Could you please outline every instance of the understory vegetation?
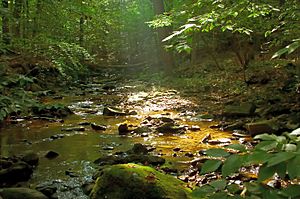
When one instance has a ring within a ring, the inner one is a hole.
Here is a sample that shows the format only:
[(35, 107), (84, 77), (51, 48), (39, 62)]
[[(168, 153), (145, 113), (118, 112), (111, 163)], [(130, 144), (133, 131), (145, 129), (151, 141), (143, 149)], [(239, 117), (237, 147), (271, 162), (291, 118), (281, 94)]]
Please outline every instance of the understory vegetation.
[[(299, 0), (273, 0), (261, 1), (237, 0), (137, 0), (133, 1), (111, 0), (44, 1), (40, 0), (2, 0), (0, 11), (1, 16), (0, 69), (0, 121), (3, 126), (20, 117), (29, 118), (37, 114), (46, 117), (60, 118), (67, 115), (69, 111), (65, 106), (57, 104), (46, 104), (41, 100), (46, 96), (54, 96), (60, 92), (72, 93), (72, 88), (87, 82), (92, 78), (109, 70), (116, 74), (116, 80), (132, 79), (145, 81), (150, 85), (177, 89), (182, 96), (192, 99), (199, 104), (199, 110), (215, 115), (217, 119), (223, 120), (222, 112), (225, 105), (249, 102), (262, 107), (284, 105), (286, 109), (276, 110), (279, 115), (265, 116), (267, 120), (276, 119), (284, 114), (285, 119), (294, 114), (297, 121), (282, 128), (280, 133), (253, 135), (258, 144), (251, 148), (238, 143), (222, 148), (206, 150), (206, 155), (213, 158), (202, 163), (200, 174), (212, 173), (219, 178), (193, 190), (192, 198), (247, 198), (251, 199), (266, 198), (300, 198), (299, 180), (300, 176), (300, 120), (299, 116), (300, 106), (300, 4)], [(231, 182), (235, 173), (256, 170), (257, 176), (250, 181), (238, 185)], [(48, 115), (50, 110), (57, 114)]]

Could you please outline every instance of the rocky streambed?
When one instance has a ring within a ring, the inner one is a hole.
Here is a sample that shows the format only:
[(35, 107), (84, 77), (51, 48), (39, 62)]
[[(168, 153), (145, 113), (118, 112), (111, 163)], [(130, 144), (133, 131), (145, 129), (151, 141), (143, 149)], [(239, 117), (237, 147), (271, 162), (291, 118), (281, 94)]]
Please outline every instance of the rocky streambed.
[[(11, 124), (2, 129), (0, 135), (0, 186), (4, 188), (0, 192), (3, 198), (13, 198), (17, 196), (11, 194), (25, 194), (24, 198), (90, 198), (119, 198), (121, 193), (114, 190), (130, 191), (126, 184), (132, 182), (145, 185), (136, 189), (153, 189), (157, 191), (145, 193), (152, 198), (160, 198), (154, 194), (165, 193), (175, 194), (167, 190), (175, 186), (182, 186), (182, 180), (186, 185), (171, 198), (187, 198), (193, 186), (205, 184), (209, 180), (219, 178), (215, 175), (199, 175), (199, 169), (206, 158), (205, 149), (221, 147), (234, 143), (241, 143), (251, 148), (253, 143), (250, 134), (254, 135), (270, 130), (277, 131), (272, 123), (265, 122), (255, 123), (248, 117), (256, 117), (257, 113), (255, 105), (248, 103), (229, 105), (224, 109), (222, 115), (215, 115), (199, 110), (196, 102), (181, 97), (180, 92), (155, 86), (144, 82), (133, 81), (103, 80), (99, 78), (93, 78), (88, 83), (80, 84), (62, 93), (56, 93), (43, 99), (45, 104), (59, 103), (63, 105), (52, 109), (38, 109), (35, 117), (21, 118), (15, 118), (11, 120)], [(169, 185), (153, 186), (155, 181), (171, 181), (155, 171), (139, 165), (152, 166), (158, 170), (176, 177)], [(115, 178), (116, 174), (124, 177), (120, 183), (118, 180), (108, 181)], [(251, 177), (242, 175), (234, 180), (239, 181)], [(127, 195), (126, 198), (134, 198), (141, 193), (137, 190), (135, 195)], [(128, 175), (127, 170), (131, 173), (136, 173), (136, 178)], [(228, 118), (228, 122), (223, 121), (224, 117)], [(295, 124), (289, 118), (289, 124)], [(6, 187), (24, 187), (19, 189)]]

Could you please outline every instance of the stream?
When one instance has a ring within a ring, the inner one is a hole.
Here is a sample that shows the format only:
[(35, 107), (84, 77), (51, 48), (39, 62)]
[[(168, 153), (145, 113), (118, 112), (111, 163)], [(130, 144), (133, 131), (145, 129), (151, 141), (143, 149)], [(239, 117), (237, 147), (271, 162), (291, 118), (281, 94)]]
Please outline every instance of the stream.
[[(163, 157), (168, 161), (173, 162), (177, 167), (182, 169), (186, 166), (185, 162), (199, 156), (199, 151), (209, 148), (218, 146), (223, 143), (231, 142), (231, 133), (210, 128), (215, 122), (211, 120), (200, 119), (193, 109), (197, 104), (181, 97), (178, 91), (154, 86), (146, 82), (132, 81), (104, 80), (98, 77), (90, 80), (88, 84), (83, 84), (79, 87), (73, 88), (59, 96), (48, 96), (43, 99), (43, 103), (60, 103), (66, 105), (75, 113), (65, 118), (61, 121), (52, 122), (39, 120), (20, 121), (16, 124), (12, 124), (0, 130), (0, 156), (9, 156), (21, 154), (27, 151), (37, 152), (40, 158), (39, 163), (28, 185), (32, 187), (44, 185), (55, 185), (58, 189), (57, 196), (64, 199), (73, 198), (89, 198), (82, 192), (81, 185), (92, 180), (92, 176), (98, 167), (92, 162), (103, 155), (131, 149), (134, 143), (139, 143), (150, 145), (155, 149), (152, 153)], [(142, 121), (149, 116), (154, 118), (167, 117), (186, 127), (199, 126), (201, 130), (188, 130), (183, 134), (170, 134), (166, 135), (154, 133), (139, 135), (132, 133), (128, 135), (119, 135), (118, 126), (123, 123), (139, 126)], [(137, 114), (124, 116), (103, 116), (103, 109), (108, 106), (115, 106), (137, 112)], [(97, 131), (91, 128), (90, 122), (107, 126), (107, 131)], [(52, 160), (44, 157), (47, 151), (55, 151), (60, 155)], [(63, 131), (63, 129), (80, 126), (84, 127), (84, 131)], [(206, 136), (210, 136), (211, 142), (201, 142)], [(175, 153), (174, 148), (181, 148)]]

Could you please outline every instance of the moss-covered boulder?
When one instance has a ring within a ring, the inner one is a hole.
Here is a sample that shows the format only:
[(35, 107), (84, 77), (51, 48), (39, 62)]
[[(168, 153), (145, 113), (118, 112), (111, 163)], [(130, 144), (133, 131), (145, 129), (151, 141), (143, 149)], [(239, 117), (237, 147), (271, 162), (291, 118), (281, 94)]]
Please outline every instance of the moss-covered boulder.
[(137, 165), (138, 164), (121, 164), (115, 165), (103, 169), (99, 177), (97, 178), (96, 183), (90, 195), (91, 199), (102, 199), (106, 198), (113, 199), (186, 199), (190, 198), (191, 190), (181, 181), (171, 176), (161, 173), (150, 167)]

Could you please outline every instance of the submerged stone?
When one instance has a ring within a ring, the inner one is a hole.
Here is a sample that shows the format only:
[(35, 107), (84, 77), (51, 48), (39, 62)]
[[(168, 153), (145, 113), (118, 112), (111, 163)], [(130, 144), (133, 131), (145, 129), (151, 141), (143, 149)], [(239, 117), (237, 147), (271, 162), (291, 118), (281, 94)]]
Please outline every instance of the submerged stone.
[(67, 132), (74, 131), (85, 131), (85, 127), (81, 126), (77, 127), (73, 127), (67, 128), (62, 128), (61, 131), (69, 131)]
[(22, 158), (23, 161), (32, 166), (34, 166), (38, 165), (39, 159), (39, 158), (38, 154), (31, 151), (30, 151), (26, 153)]
[(0, 189), (0, 196), (4, 199), (47, 199), (49, 198), (42, 193), (36, 190), (27, 188), (3, 188), (5, 189)]
[(185, 127), (179, 126), (180, 125), (176, 125), (173, 123), (166, 123), (156, 128), (156, 130), (160, 133), (166, 134), (171, 133), (184, 133), (186, 131)]
[(95, 123), (91, 123), (91, 128), (95, 130), (99, 130), (104, 131), (108, 128), (107, 127), (103, 125), (99, 125)]
[(56, 152), (54, 151), (48, 151), (45, 156), (45, 157), (49, 159), (53, 159), (57, 157), (58, 156), (60, 155)]
[(4, 169), (0, 169), (0, 186), (4, 186), (13, 185), (19, 182), (23, 182), (28, 180), (30, 179), (33, 172), (33, 170), (32, 166), (31, 166), (26, 163), (22, 161), (17, 161), (19, 162), (12, 163), (8, 168)]
[(125, 111), (115, 108), (109, 107), (105, 107), (103, 110), (103, 115), (106, 116), (122, 116), (127, 115)]
[(150, 167), (133, 164), (123, 164), (119, 165), (115, 165), (102, 170), (100, 175), (97, 179), (90, 196), (91, 199), (102, 199), (106, 198), (115, 199), (165, 199), (169, 198), (176, 199), (186, 199), (190, 198), (191, 189), (187, 188), (185, 184), (179, 180), (171, 176), (161, 173)]

